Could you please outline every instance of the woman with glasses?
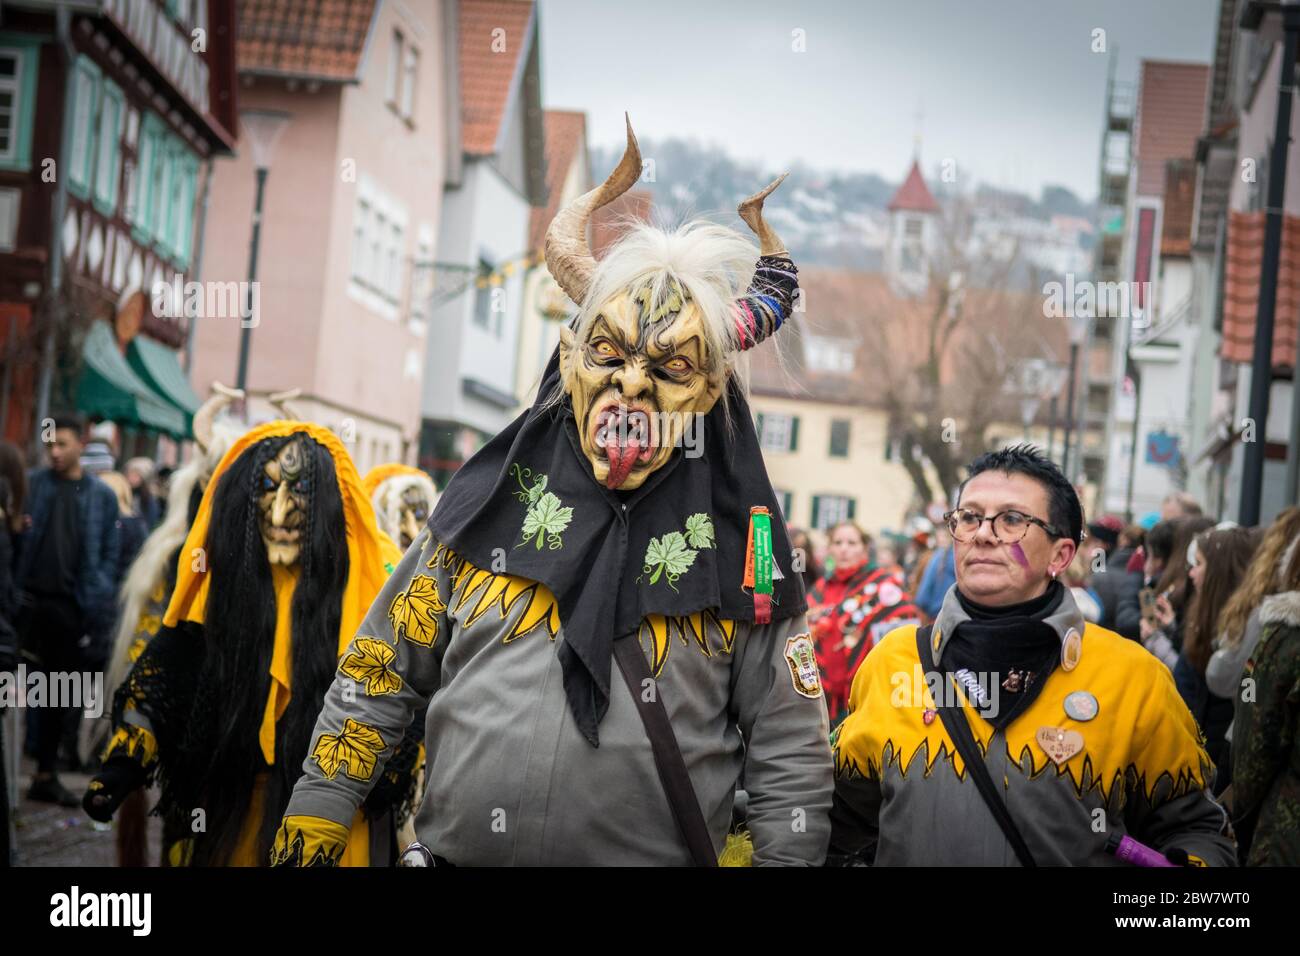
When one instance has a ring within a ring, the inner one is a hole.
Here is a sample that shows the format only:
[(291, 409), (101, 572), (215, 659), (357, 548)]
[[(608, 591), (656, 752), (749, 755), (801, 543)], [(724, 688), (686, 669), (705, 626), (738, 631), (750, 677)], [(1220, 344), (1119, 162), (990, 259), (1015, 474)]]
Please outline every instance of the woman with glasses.
[(956, 577), (931, 627), (899, 627), (884, 637), (859, 668), (850, 696), (850, 712), (833, 737), (836, 777), (830, 852), (832, 861), (901, 865), (1104, 865), (1116, 863), (1120, 836), (1129, 836), (1175, 864), (1231, 865), (1236, 858), (1223, 811), (1206, 792), (1214, 773), (1193, 719), (1166, 668), (1133, 642), (1085, 620), (1067, 587), (1058, 580), (1075, 556), (1084, 523), (1076, 492), (1058, 468), (1030, 446), (1019, 446), (983, 455), (970, 465), (955, 507), (944, 517), (954, 540)]

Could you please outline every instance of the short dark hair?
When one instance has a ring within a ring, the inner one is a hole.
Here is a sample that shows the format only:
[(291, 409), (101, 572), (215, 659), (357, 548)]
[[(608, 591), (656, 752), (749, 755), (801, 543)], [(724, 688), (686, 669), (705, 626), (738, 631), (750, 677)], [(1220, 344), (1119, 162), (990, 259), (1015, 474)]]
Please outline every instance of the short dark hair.
[(967, 483), (978, 474), (989, 471), (999, 471), (1008, 474), (1023, 474), (1041, 483), (1048, 493), (1048, 520), (1061, 535), (1077, 542), (1082, 541), (1083, 518), (1082, 508), (1074, 488), (1057, 466), (1033, 445), (1020, 444), (1011, 447), (982, 454), (967, 466), (967, 477), (958, 488), (958, 502)]
[(74, 431), (80, 439), (84, 436), (86, 427), (86, 418), (78, 412), (65, 411), (55, 413), (52, 417), (55, 431), (65, 429)]

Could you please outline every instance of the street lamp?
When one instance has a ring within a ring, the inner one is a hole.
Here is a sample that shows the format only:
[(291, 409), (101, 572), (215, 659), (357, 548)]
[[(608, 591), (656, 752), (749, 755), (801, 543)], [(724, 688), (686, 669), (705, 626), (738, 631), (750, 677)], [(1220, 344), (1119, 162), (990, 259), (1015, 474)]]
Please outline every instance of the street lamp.
[[(1261, 262), (1254, 345), (1252, 356), (1248, 414), (1256, 429), (1255, 441), (1245, 442), (1242, 480), (1237, 521), (1243, 526), (1254, 526), (1259, 522), (1271, 380), (1275, 309), (1282, 238), (1282, 218), (1291, 123), (1292, 93), (1297, 56), (1297, 42), (1300, 37), (1300, 4), (1248, 0), (1240, 20), (1241, 29), (1258, 33), (1259, 40), (1267, 44), (1282, 43), (1282, 60), (1275, 112), (1275, 127), (1268, 169), (1268, 190), (1263, 251)], [(1288, 448), (1285, 495), (1294, 495), (1297, 476), (1297, 434), (1293, 422), (1291, 444)]]
[[(247, 374), (252, 326), (257, 323), (257, 318), (252, 316), (253, 303), (261, 297), (254, 297), (253, 290), (256, 279), (265, 184), (277, 143), (291, 117), (290, 113), (274, 110), (249, 109), (240, 112), (242, 130), (251, 147), (251, 156), (255, 168), (256, 182), (248, 273), (249, 278), (247, 310), (248, 317), (241, 324), (240, 346), (235, 389), (247, 391)], [(247, 419), (247, 407), (245, 398), (245, 419)]]
[(1062, 470), (1068, 479), (1073, 480), (1070, 464), (1071, 439), (1075, 423), (1075, 414), (1074, 410), (1079, 349), (1086, 339), (1088, 334), (1090, 318), (1087, 314), (1080, 315), (1072, 311), (1068, 319), (1068, 333), (1070, 345), (1070, 355), (1068, 369), (1066, 421), (1064, 430), (1062, 460)]

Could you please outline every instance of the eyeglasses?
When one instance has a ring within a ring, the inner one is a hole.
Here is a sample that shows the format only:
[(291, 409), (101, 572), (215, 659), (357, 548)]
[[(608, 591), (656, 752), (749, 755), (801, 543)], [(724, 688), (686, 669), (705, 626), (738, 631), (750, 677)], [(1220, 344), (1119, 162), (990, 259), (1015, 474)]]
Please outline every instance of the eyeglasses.
[(974, 539), (985, 521), (991, 522), (994, 535), (999, 542), (1006, 544), (1019, 542), (1026, 536), (1031, 525), (1037, 525), (1054, 538), (1064, 537), (1053, 526), (1037, 518), (1016, 510), (1007, 510), (991, 516), (983, 516), (969, 509), (959, 508), (948, 512), (943, 516), (955, 541), (967, 543)]

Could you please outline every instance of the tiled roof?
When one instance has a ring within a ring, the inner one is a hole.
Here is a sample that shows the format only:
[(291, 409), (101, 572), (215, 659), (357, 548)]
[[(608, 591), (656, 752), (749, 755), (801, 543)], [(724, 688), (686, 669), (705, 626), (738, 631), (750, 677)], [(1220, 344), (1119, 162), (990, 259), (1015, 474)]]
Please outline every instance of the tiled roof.
[(650, 222), (654, 196), (649, 191), (632, 189), (607, 205), (595, 211), (591, 217), (590, 230), (590, 245), (594, 258), (601, 259), (608, 249), (618, 241), (634, 222)]
[(1137, 166), (1136, 193), (1141, 196), (1161, 197), (1165, 190), (1165, 165), (1170, 159), (1192, 158), (1195, 154), (1197, 140), (1203, 130), (1210, 68), (1203, 64), (1143, 61), (1136, 116), (1135, 159)]
[[(810, 267), (799, 271), (805, 312), (795, 314), (795, 328), (778, 332), (781, 354), (768, 342), (751, 351), (751, 389), (758, 394), (878, 407), (883, 407), (887, 388), (912, 389), (928, 356), (930, 319), (936, 304), (932, 295), (913, 299), (894, 294), (885, 275)], [(968, 289), (963, 300), (964, 318), (944, 355), (942, 376), (956, 417), (962, 417), (969, 406), (970, 384), (982, 363), (991, 362), (997, 351), (989, 342), (996, 341), (1009, 361), (1032, 354), (1064, 362), (1069, 349), (1065, 321), (1044, 318), (1040, 295)], [(810, 344), (829, 343), (853, 353), (853, 371), (830, 371), (809, 366)], [(1014, 421), (1019, 417), (1018, 403), (1008, 397), (1006, 414)], [(989, 383), (996, 397), (1001, 384)]]
[(377, 0), (239, 0), (237, 66), (239, 70), (344, 81), (355, 79)]
[[(1223, 297), (1223, 324), (1220, 354), (1225, 361), (1244, 363), (1252, 361), (1255, 334), (1264, 230), (1264, 211), (1246, 212), (1232, 211), (1229, 216)], [(1296, 360), (1297, 316), (1300, 312), (1300, 217), (1285, 216), (1275, 306), (1272, 364), (1273, 368), (1293, 368)]]
[(905, 180), (893, 197), (887, 207), (889, 211), (902, 210), (925, 212), (939, 212), (939, 207), (924, 180), (918, 163), (915, 159)]
[[(544, 124), (547, 202), (545, 206), (531, 209), (529, 250), (536, 251), (541, 249), (546, 231), (558, 211), (564, 185), (575, 159), (586, 163), (586, 117), (584, 113), (573, 111), (546, 110), (543, 118)], [(590, 174), (584, 170), (581, 191), (585, 191)]]
[(1166, 168), (1161, 250), (1162, 255), (1189, 256), (1191, 248), (1191, 233), (1197, 174), (1195, 162), (1189, 158), (1169, 161)]
[(515, 79), (522, 69), (523, 58), (529, 50), (533, 3), (528, 0), (461, 0), (459, 7), (462, 147), (467, 155), (486, 156), (495, 152), (501, 124)]

